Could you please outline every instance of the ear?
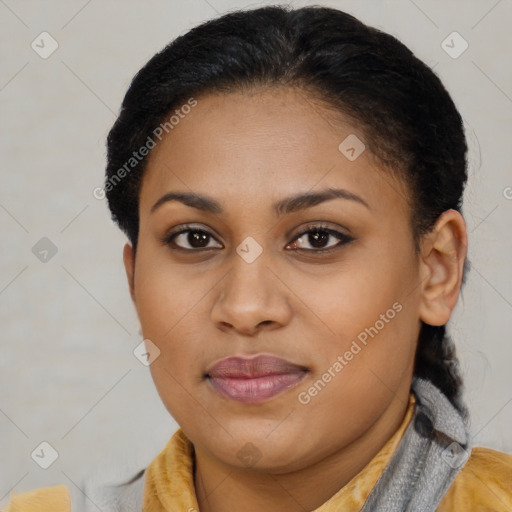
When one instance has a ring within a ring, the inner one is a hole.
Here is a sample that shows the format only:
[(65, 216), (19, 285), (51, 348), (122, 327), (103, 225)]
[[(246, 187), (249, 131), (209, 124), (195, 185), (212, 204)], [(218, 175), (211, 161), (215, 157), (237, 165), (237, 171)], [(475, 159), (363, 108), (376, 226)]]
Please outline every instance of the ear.
[(124, 264), (129, 287), (131, 297), (133, 302), (136, 303), (135, 296), (134, 278), (135, 268), (135, 256), (132, 245), (127, 242), (124, 247), (123, 252), (123, 260)]
[(420, 265), (421, 287), (420, 319), (425, 323), (436, 326), (447, 324), (458, 298), (462, 282), (464, 264), (467, 254), (467, 231), (465, 222), (461, 214), (455, 210), (451, 209), (445, 211), (438, 219), (430, 233), (425, 236), (421, 243), (421, 260)]

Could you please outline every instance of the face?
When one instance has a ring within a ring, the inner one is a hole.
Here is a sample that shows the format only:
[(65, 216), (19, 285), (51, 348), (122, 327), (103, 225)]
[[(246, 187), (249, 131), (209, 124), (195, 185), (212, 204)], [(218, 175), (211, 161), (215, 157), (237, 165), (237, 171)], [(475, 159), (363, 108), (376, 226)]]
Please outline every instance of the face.
[[(125, 247), (125, 261), (142, 332), (161, 352), (149, 368), (163, 403), (198, 450), (227, 465), (245, 467), (248, 459), (258, 458), (258, 467), (278, 473), (303, 467), (349, 445), (371, 427), (377, 419), (408, 397), (419, 328), (420, 274), (412, 236), (405, 188), (380, 167), (368, 149), (363, 150), (364, 134), (342, 118), (335, 122), (326, 109), (294, 89), (271, 89), (247, 94), (209, 95), (197, 98), (197, 104), (151, 153), (140, 192), (140, 229), (136, 257)], [(171, 193), (199, 195), (207, 200), (171, 198)], [(342, 191), (329, 196), (328, 190)]]

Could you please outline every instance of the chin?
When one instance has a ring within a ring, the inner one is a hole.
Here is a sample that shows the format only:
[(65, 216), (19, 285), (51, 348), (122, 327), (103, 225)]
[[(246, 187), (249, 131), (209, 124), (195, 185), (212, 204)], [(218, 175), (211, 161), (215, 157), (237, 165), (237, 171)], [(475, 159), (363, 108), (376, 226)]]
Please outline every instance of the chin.
[(278, 426), (274, 425), (269, 428), (268, 420), (264, 425), (257, 425), (246, 419), (244, 427), (241, 431), (228, 424), (226, 429), (232, 437), (224, 432), (220, 439), (216, 436), (208, 437), (203, 445), (210, 451), (212, 455), (226, 464), (241, 469), (248, 469), (256, 471), (262, 471), (277, 474), (298, 470), (307, 465), (314, 455), (308, 456), (308, 453), (314, 454), (316, 451), (312, 446), (309, 450), (300, 440), (305, 440), (305, 435), (297, 432), (291, 432), (283, 428), (277, 435)]

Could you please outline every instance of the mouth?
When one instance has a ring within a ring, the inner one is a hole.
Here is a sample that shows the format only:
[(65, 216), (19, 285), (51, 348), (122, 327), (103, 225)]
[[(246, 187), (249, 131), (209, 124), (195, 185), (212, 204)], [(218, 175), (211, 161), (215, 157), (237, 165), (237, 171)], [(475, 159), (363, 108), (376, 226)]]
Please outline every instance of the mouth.
[(205, 375), (214, 390), (229, 399), (244, 403), (262, 403), (284, 392), (297, 385), (305, 376), (308, 372), (308, 368), (291, 363), (283, 359), (268, 355), (260, 355), (252, 358), (240, 357), (230, 357), (220, 361), (208, 370)]

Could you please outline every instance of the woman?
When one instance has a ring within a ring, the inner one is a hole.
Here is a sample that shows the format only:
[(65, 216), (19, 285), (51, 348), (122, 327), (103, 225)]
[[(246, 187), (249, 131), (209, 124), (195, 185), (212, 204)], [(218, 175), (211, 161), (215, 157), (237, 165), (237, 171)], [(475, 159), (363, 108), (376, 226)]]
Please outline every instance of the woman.
[(134, 78), (109, 137), (105, 190), (113, 218), (129, 238), (123, 253), (128, 282), (146, 344), (146, 355), (159, 396), (180, 427), (154, 461), (130, 481), (111, 486), (83, 482), (82, 504), (62, 485), (12, 497), (7, 510), (120, 510), (216, 512), (241, 508), (245, 511), (426, 510), (510, 510), (512, 506), (512, 455), (471, 445), (455, 349), (444, 332), (463, 285), (468, 236), (461, 209), (466, 178), (466, 144), (460, 115), (438, 77), (395, 38), (329, 7), (267, 7), (231, 13), (190, 30), (153, 57)]

